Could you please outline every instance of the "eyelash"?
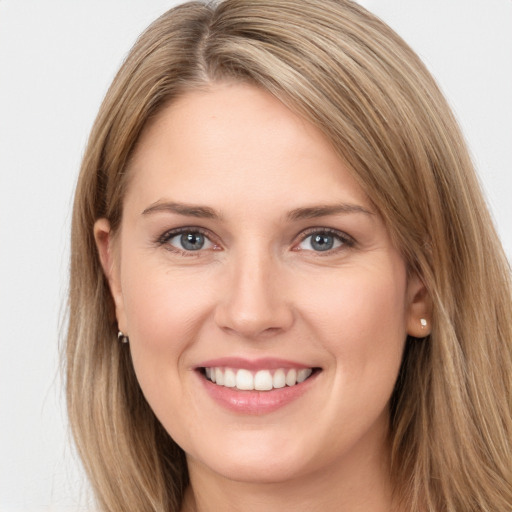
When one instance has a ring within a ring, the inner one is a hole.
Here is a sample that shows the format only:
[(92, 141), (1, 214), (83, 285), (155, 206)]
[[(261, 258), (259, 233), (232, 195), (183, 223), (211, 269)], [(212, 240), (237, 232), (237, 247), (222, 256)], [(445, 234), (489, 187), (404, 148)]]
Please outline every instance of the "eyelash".
[[(199, 234), (203, 236), (214, 246), (213, 250), (219, 250), (219, 245), (214, 242), (211, 232), (198, 227), (184, 227), (167, 231), (161, 235), (156, 240), (157, 246), (165, 246), (166, 250), (188, 257), (198, 257), (204, 251), (200, 249), (196, 251), (188, 250), (183, 250), (171, 245), (168, 242), (173, 238), (185, 234)], [(294, 250), (298, 252), (305, 250), (296, 247), (301, 244), (309, 237), (313, 235), (325, 235), (334, 237), (341, 243), (340, 247), (323, 251), (311, 251), (317, 256), (325, 256), (330, 255), (344, 248), (350, 248), (355, 246), (356, 242), (353, 238), (341, 231), (335, 229), (323, 227), (312, 227), (300, 234), (300, 239), (298, 243), (294, 245)]]
[(165, 249), (171, 252), (187, 257), (197, 257), (201, 255), (202, 250), (193, 251), (180, 249), (167, 243), (173, 238), (185, 234), (199, 234), (205, 237), (214, 247), (214, 249), (219, 246), (212, 240), (214, 238), (210, 232), (198, 227), (184, 227), (168, 231), (167, 231), (157, 238), (156, 243), (159, 246), (165, 246)]
[[(331, 236), (337, 239), (341, 242), (341, 246), (337, 248), (326, 250), (325, 252), (319, 251), (311, 251), (317, 256), (327, 256), (344, 249), (354, 247), (357, 242), (351, 236), (341, 231), (332, 228), (320, 227), (309, 228), (300, 235), (300, 241), (296, 246), (301, 244), (309, 237), (316, 235), (326, 235)], [(295, 248), (296, 251), (301, 251), (301, 249)]]

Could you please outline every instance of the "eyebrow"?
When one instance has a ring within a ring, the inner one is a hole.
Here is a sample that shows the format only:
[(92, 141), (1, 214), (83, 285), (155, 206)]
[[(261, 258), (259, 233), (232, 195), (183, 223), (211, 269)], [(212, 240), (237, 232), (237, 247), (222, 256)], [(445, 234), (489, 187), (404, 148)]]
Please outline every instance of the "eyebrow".
[[(309, 219), (332, 215), (359, 213), (372, 216), (375, 214), (360, 205), (345, 203), (330, 205), (320, 205), (309, 207), (303, 207), (292, 210), (287, 214), (287, 218), (292, 221), (296, 221)], [(159, 212), (165, 212), (176, 213), (185, 216), (189, 216), (199, 218), (204, 218), (216, 220), (221, 220), (221, 215), (212, 208), (206, 206), (196, 205), (185, 203), (157, 201), (143, 211), (141, 215), (147, 215)]]
[(175, 213), (186, 216), (219, 220), (221, 219), (221, 215), (213, 209), (209, 207), (184, 203), (170, 202), (164, 202), (158, 201), (151, 205), (142, 212), (142, 215), (146, 215), (159, 212), (166, 212)]
[(287, 216), (289, 220), (296, 221), (332, 215), (358, 213), (372, 216), (376, 214), (359, 205), (346, 203), (340, 203), (342, 204), (326, 205), (322, 205), (295, 209), (289, 212)]

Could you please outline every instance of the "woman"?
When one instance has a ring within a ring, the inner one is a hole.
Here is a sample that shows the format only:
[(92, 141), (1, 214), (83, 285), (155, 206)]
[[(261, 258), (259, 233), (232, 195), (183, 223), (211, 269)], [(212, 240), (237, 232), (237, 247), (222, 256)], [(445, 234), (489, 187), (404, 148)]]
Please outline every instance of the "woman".
[(73, 217), (68, 370), (68, 404), (75, 439), (102, 510), (397, 510), (462, 511), (509, 510), (512, 505), (511, 447), (512, 341), (510, 274), (457, 126), (437, 86), (415, 54), (388, 27), (352, 2), (336, 0), (227, 0), (215, 6), (189, 2), (164, 14), (141, 36), (112, 84), (93, 128), (77, 188)]

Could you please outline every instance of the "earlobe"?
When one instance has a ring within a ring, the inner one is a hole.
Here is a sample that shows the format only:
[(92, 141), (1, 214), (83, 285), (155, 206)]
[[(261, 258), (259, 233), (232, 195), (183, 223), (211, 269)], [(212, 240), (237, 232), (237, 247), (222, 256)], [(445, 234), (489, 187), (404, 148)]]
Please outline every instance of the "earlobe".
[(407, 335), (417, 338), (423, 338), (429, 335), (431, 332), (432, 305), (430, 296), (422, 280), (416, 275), (409, 277), (408, 288), (408, 296), (409, 300), (408, 304), (407, 321)]
[(109, 221), (105, 218), (101, 218), (96, 221), (94, 225), (94, 236), (102, 268), (109, 285), (110, 291), (115, 304), (116, 316), (120, 330), (126, 331), (126, 324), (124, 312), (124, 307), (118, 266), (114, 252), (113, 247), (112, 233)]

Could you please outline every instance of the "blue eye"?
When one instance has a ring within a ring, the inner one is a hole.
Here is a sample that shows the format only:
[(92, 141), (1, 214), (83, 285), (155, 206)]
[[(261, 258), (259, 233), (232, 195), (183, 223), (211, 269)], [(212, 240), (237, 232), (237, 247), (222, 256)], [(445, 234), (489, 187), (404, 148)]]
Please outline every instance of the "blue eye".
[(184, 249), (193, 251), (202, 249), (205, 244), (205, 238), (202, 234), (198, 233), (187, 233), (181, 235), (179, 239), (181, 244)]
[(201, 232), (193, 230), (183, 230), (179, 232), (168, 233), (161, 238), (161, 243), (170, 245), (173, 248), (186, 252), (193, 252), (214, 247), (214, 244)]
[(351, 240), (339, 234), (323, 230), (325, 231), (317, 231), (305, 236), (298, 246), (298, 249), (319, 252), (325, 252), (334, 250), (344, 245), (351, 246)]

